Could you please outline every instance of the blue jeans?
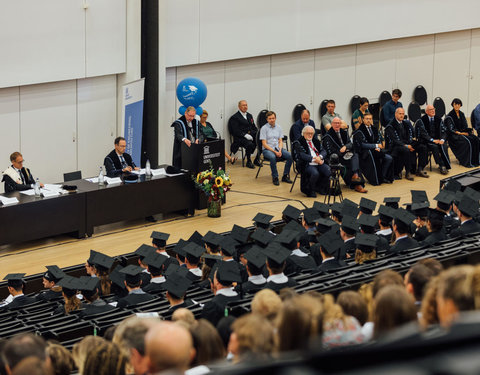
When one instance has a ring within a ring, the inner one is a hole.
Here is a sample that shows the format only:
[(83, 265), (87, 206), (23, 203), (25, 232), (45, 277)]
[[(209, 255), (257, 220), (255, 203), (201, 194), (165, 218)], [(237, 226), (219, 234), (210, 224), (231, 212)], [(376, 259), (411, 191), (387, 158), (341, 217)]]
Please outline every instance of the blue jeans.
[(281, 161), (284, 160), (286, 161), (283, 174), (284, 176), (289, 174), (292, 163), (292, 158), (290, 153), (284, 149), (282, 148), (281, 153), (282, 151), (282, 156), (281, 158), (277, 158), (275, 154), (272, 151), (264, 149), (262, 152), (265, 159), (269, 161), (272, 175), (272, 178), (278, 178), (278, 173), (276, 165), (277, 161)]

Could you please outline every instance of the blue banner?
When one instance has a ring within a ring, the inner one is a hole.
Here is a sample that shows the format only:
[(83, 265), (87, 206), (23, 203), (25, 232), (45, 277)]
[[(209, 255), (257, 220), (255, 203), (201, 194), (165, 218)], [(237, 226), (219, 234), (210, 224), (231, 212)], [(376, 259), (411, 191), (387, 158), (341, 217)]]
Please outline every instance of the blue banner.
[(127, 145), (126, 152), (131, 155), (134, 163), (139, 167), (141, 166), (141, 156), (142, 134), (143, 123), (144, 91), (144, 79), (143, 79), (123, 85), (123, 108), (124, 130), (124, 135)]

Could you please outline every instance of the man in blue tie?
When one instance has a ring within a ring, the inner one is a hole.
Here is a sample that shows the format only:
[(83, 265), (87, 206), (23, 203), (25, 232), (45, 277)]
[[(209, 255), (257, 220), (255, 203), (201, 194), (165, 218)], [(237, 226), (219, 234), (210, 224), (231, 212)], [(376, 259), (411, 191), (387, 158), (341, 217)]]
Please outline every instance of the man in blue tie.
[(140, 170), (136, 166), (129, 154), (125, 152), (126, 148), (126, 142), (125, 138), (121, 137), (117, 137), (114, 142), (114, 149), (106, 156), (104, 160), (104, 164), (106, 169), (106, 173), (108, 177), (115, 177), (121, 175), (123, 172), (128, 173), (134, 170)]

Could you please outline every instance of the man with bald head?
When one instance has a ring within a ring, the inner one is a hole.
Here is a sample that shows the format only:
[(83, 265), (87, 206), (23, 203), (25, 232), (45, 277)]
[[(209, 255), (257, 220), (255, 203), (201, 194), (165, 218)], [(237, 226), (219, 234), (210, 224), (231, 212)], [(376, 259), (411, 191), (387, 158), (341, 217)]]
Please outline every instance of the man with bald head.
[(425, 115), (421, 117), (421, 121), (416, 122), (416, 132), (418, 141), (426, 146), (429, 151), (431, 151), (435, 161), (439, 167), (441, 174), (446, 175), (451, 167), (448, 155), (448, 147), (445, 141), (447, 136), (444, 124), (440, 117), (436, 116), (435, 107), (432, 105), (427, 105)]
[(302, 131), (306, 126), (310, 126), (314, 128), (315, 130), (315, 124), (313, 120), (311, 120), (310, 116), (310, 112), (308, 109), (304, 109), (301, 114), (301, 115), (300, 119), (295, 122), (292, 126), (291, 129), (292, 137), (291, 141), (293, 142), (299, 139), (302, 135)]
[(149, 329), (145, 337), (145, 352), (147, 357), (148, 369), (148, 373), (153, 375), (168, 371), (172, 373), (177, 372), (182, 375), (188, 368), (195, 355), (195, 350), (193, 346), (193, 341), (191, 335), (187, 329), (176, 323), (164, 321), (156, 324)]
[[(252, 115), (248, 112), (248, 105), (246, 100), (240, 100), (238, 103), (238, 111), (229, 118), (228, 127), (230, 133), (233, 137), (233, 142), (231, 145), (231, 152), (236, 153), (240, 147), (244, 147), (246, 155), (246, 167), (253, 169), (254, 166), (251, 160), (251, 156), (254, 152), (257, 146), (256, 143), (257, 128)], [(255, 160), (255, 165), (260, 165), (259, 159), (259, 151)]]

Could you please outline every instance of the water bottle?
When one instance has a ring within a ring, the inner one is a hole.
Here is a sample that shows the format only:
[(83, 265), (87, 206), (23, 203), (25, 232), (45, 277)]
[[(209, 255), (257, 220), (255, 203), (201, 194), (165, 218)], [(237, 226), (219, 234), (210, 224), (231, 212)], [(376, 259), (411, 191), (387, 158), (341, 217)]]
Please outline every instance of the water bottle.
[(145, 169), (146, 177), (150, 177), (151, 175), (151, 168), (150, 164), (149, 159), (147, 159)]
[(98, 184), (101, 186), (105, 185), (104, 184), (104, 180), (105, 182), (104, 178), (103, 169), (101, 165), (100, 168), (100, 169), (98, 177)]
[(40, 197), (40, 183), (38, 178), (37, 178), (34, 185), (34, 192), (36, 197)]

